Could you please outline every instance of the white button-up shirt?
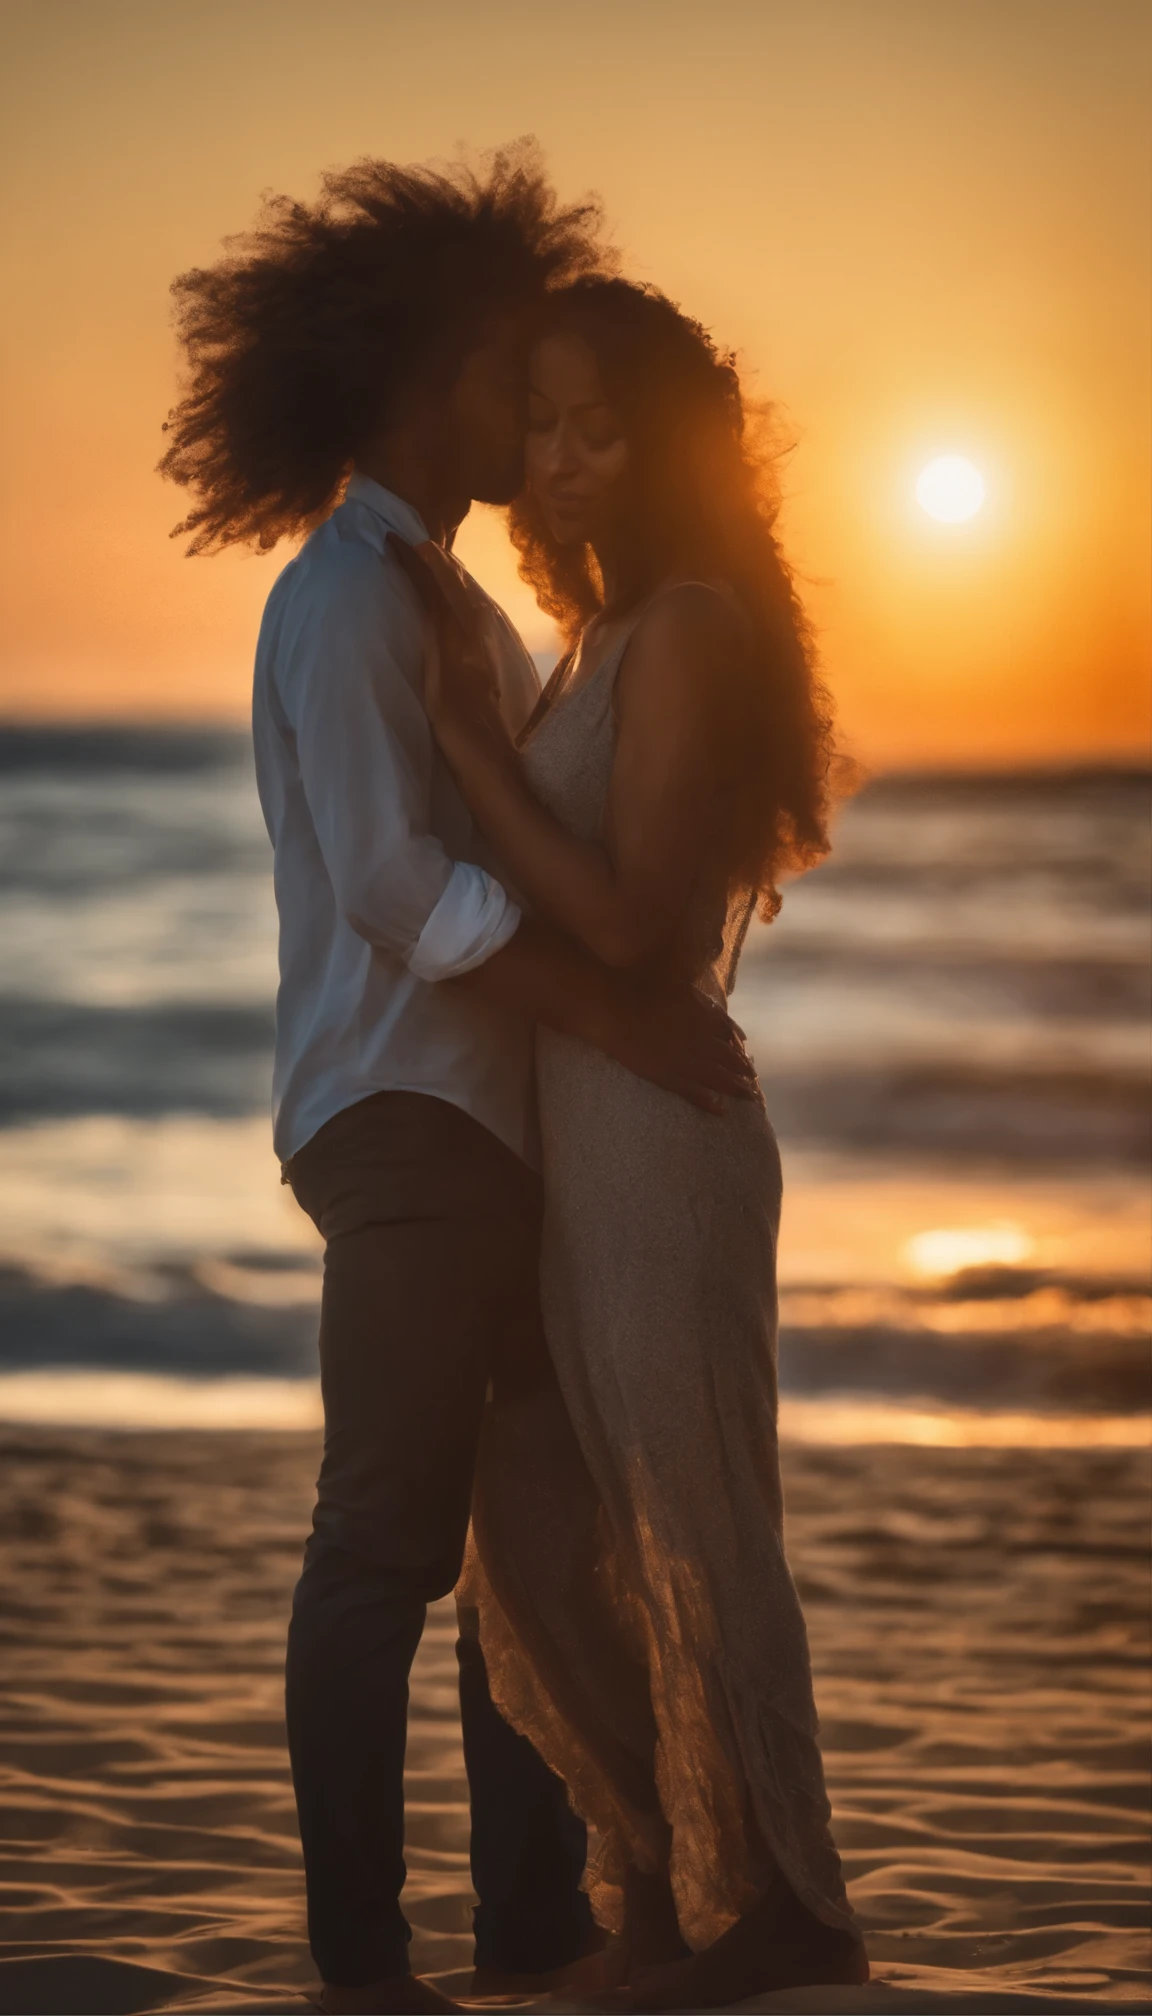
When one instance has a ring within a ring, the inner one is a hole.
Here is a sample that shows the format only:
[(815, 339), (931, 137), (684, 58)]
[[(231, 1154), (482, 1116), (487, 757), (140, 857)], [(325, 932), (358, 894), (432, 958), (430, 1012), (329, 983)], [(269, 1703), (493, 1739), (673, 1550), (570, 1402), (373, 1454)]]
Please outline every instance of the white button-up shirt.
[[(256, 655), (253, 726), (258, 792), (273, 846), (280, 957), (273, 1095), (274, 1145), (282, 1160), (294, 1155), (336, 1112), (380, 1090), (410, 1090), (443, 1098), (474, 1116), (525, 1160), (536, 1162), (530, 1024), (463, 993), (436, 984), (478, 966), (511, 938), (521, 913), (484, 862), (482, 843), (433, 739), (421, 696), (427, 618), (385, 541), (390, 528), (413, 544), (428, 537), (417, 512), (373, 480), (355, 473), (344, 501), (278, 577), (265, 608)], [(488, 636), (508, 725), (522, 727), (538, 695), (537, 671), (514, 630), (495, 603), (489, 603)]]

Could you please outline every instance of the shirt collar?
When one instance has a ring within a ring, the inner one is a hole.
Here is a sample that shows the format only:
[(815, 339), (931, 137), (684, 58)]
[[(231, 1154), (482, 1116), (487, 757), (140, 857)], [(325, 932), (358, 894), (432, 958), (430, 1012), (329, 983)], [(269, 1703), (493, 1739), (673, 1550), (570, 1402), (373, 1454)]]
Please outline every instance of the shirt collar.
[(365, 506), (410, 544), (421, 544), (430, 537), (419, 514), (410, 504), (361, 471), (354, 470), (346, 488), (345, 501), (358, 503)]

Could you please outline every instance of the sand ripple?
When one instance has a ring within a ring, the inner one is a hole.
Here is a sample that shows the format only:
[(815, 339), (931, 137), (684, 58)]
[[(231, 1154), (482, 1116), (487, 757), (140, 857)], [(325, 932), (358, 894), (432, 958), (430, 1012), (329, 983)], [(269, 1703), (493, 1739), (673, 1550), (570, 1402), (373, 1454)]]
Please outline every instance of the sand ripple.
[[(837, 1830), (878, 1975), (870, 1989), (769, 1997), (756, 2006), (800, 2011), (1148, 2008), (1146, 1458), (1132, 1451), (804, 1448), (787, 1459), (791, 1551), (808, 1612)], [(316, 1440), (307, 1434), (152, 1434), (22, 1429), (3, 1436), (0, 1748), (5, 1804), (0, 1856), (0, 2008), (11, 2012), (138, 2011), (168, 2007), (299, 2011), (313, 1975), (304, 1939), (300, 1859), (283, 1736), (281, 1696), (285, 1613), (308, 1515)], [(409, 1758), (409, 1908), (419, 1968), (459, 1979), (470, 1954), (466, 1799), (456, 1712), (452, 1606), (433, 1611), (415, 1676)]]

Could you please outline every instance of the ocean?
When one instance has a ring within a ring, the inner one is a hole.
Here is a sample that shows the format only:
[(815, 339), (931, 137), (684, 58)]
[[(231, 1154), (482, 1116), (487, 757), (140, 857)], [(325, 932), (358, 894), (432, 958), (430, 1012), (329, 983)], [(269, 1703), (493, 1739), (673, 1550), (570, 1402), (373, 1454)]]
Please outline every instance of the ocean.
[[(831, 860), (787, 890), (780, 920), (752, 933), (732, 1008), (752, 1043), (783, 1152), (787, 1193), (780, 1251), (782, 1434), (800, 1441), (1131, 1446), (1147, 1438), (1149, 1399), (1149, 774), (1086, 772), (878, 776), (839, 814)], [(307, 1426), (319, 1418), (314, 1356), (319, 1266), (316, 1237), (279, 1182), (268, 1118), (276, 958), (269, 858), (244, 734), (222, 730), (7, 727), (0, 746), (0, 1419), (164, 1426)]]

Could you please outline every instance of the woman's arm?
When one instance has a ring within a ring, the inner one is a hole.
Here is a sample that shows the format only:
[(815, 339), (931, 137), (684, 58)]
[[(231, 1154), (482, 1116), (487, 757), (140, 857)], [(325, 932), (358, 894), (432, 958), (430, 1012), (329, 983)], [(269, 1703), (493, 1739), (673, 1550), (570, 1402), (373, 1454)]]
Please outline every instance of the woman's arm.
[(717, 594), (698, 585), (686, 584), (662, 594), (640, 620), (628, 646), (617, 684), (618, 732), (604, 843), (582, 841), (568, 832), (536, 799), (495, 709), (469, 697), (467, 684), (448, 667), (429, 683), (428, 705), (434, 731), (474, 817), (528, 901), (610, 966), (631, 967), (649, 963), (674, 935), (696, 880), (705, 825), (723, 772), (722, 721), (742, 640), (737, 616)]

